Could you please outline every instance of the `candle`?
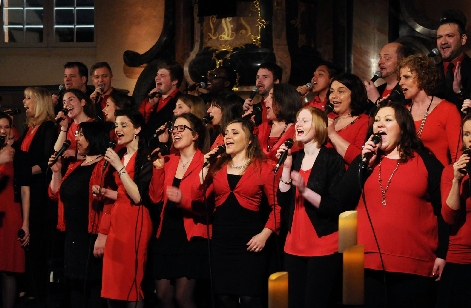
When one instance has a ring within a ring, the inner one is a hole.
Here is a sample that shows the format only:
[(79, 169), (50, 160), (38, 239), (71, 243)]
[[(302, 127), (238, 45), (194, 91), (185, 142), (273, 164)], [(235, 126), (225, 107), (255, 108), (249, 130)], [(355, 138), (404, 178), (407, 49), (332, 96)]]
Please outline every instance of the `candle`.
[(357, 244), (357, 211), (347, 211), (340, 214), (339, 217), (338, 248), (338, 250), (341, 254), (344, 250)]
[(343, 253), (343, 299), (342, 301), (344, 305), (364, 305), (364, 245), (357, 245), (352, 247), (345, 249)]
[(268, 308), (288, 308), (288, 272), (278, 272), (270, 275), (268, 282)]

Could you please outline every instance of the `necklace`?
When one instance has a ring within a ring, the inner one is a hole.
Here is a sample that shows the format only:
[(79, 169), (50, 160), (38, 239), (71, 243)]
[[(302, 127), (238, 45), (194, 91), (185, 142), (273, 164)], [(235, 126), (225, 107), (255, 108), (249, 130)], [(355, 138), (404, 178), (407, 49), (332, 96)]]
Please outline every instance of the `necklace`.
[(104, 155), (98, 155), (98, 156), (94, 158), (87, 161), (85, 161), (81, 164), (82, 166), (87, 165), (97, 160), (103, 156)]
[[(270, 136), (272, 132), (273, 124), (273, 122), (271, 122), (270, 127), (270, 133), (268, 134), (267, 141), (267, 151), (268, 153), (271, 149), (273, 147), (269, 145), (270, 141)], [(275, 145), (281, 138), (285, 132), (288, 126), (287, 122), (286, 124), (285, 122), (285, 126), (283, 130), (277, 140), (273, 144)]]
[(382, 198), (382, 205), (386, 206), (386, 194), (389, 188), (392, 178), (397, 170), (398, 170), (399, 164), (400, 164), (398, 159), (398, 161), (395, 168), (391, 174), (390, 178), (388, 179), (387, 184), (385, 189), (383, 189), (382, 181), (382, 177), (381, 173), (382, 169), (381, 168), (382, 158), (379, 163), (379, 168), (378, 172), (379, 184), (381, 190)]
[(188, 165), (192, 160), (195, 154), (193, 154), (189, 160), (185, 163), (183, 161), (181, 157), (180, 156), (180, 160), (182, 165), (183, 170), (184, 168), (185, 170)]
[[(420, 138), (421, 135), (426, 121), (427, 115), (428, 117), (429, 112), (434, 96), (432, 96), (430, 102), (424, 115), (420, 126), (418, 130), (417, 131), (417, 136)], [(410, 110), (409, 109), (410, 113), (412, 111), (412, 107), (413, 103), (411, 103)]]
[(232, 163), (228, 165), (230, 166), (230, 167), (234, 169), (240, 170), (245, 168), (249, 165), (250, 161), (248, 161), (244, 164), (239, 166), (234, 166)]
[[(352, 121), (348, 123), (348, 124), (341, 128), (337, 130), (336, 128), (336, 132), (337, 132), (341, 131), (345, 129), (351, 125), (353, 125), (356, 121), (357, 119), (361, 117), (361, 115), (355, 117), (350, 115), (349, 117), (352, 117)], [(341, 117), (338, 117), (334, 119), (335, 124), (337, 124), (340, 118)], [(345, 120), (347, 118), (346, 116)]]

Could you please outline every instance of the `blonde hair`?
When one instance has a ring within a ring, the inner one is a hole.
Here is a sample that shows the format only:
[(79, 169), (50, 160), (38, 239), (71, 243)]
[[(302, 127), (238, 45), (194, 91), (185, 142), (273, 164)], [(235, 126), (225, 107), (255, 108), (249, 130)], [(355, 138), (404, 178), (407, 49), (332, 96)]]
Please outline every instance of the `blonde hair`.
[(206, 105), (202, 98), (195, 96), (187, 94), (182, 94), (177, 98), (180, 100), (186, 105), (190, 108), (192, 114), (196, 116), (201, 119), (206, 115)]
[(317, 108), (310, 106), (305, 106), (298, 111), (295, 118), (298, 118), (299, 114), (303, 109), (309, 111), (312, 116), (312, 125), (311, 127), (315, 130), (314, 134), (314, 138), (317, 142), (319, 146), (326, 144), (328, 140), (328, 136), (327, 125), (328, 123), (326, 114), (321, 110)]
[(24, 90), (24, 95), (33, 98), (35, 101), (35, 113), (34, 117), (27, 119), (27, 125), (32, 126), (39, 125), (48, 120), (53, 120), (55, 116), (54, 115), (54, 110), (53, 103), (51, 95), (48, 90), (43, 88), (37, 87), (29, 87)]

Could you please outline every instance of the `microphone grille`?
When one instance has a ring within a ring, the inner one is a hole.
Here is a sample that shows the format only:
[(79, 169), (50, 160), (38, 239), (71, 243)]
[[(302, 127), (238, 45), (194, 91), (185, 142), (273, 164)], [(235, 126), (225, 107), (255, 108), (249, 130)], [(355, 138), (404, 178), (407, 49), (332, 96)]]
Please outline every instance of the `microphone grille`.
[(115, 140), (110, 140), (108, 146), (108, 148), (114, 149), (116, 147), (117, 143)]
[(374, 75), (375, 76), (379, 77), (377, 78), (382, 78), (382, 74), (381, 71), (376, 71)]
[(59, 90), (60, 91), (61, 91), (65, 89), (65, 85), (64, 84), (60, 84), (58, 88)]
[(71, 141), (69, 140), (65, 140), (63, 144), (63, 146), (67, 148), (71, 145)]
[(98, 84), (98, 88), (100, 88), (103, 92), (104, 88), (104, 85), (102, 84)]
[(312, 89), (312, 83), (306, 83), (306, 86), (310, 89)]
[(206, 83), (204, 82), (200, 82), (200, 88), (205, 89), (206, 87)]
[(255, 85), (252, 89), (252, 92), (257, 92), (258, 91), (258, 87), (256, 86)]
[(293, 139), (290, 138), (286, 140), (285, 143), (286, 147), (289, 149), (294, 145), (294, 143)]

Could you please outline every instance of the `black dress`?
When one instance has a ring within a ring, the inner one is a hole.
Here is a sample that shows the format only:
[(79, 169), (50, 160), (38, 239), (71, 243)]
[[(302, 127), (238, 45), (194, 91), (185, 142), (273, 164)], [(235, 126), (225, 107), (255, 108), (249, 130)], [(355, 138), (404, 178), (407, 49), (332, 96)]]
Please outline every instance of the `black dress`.
[[(225, 202), (216, 208), (213, 224), (213, 234), (211, 247), (213, 276), (214, 282), (214, 290), (215, 294), (253, 296), (261, 296), (264, 291), (264, 287), (267, 283), (267, 254), (265, 249), (257, 253), (247, 251), (247, 244), (253, 236), (261, 232), (264, 226), (259, 212), (249, 210), (241, 206), (232, 191)], [(241, 176), (228, 174), (228, 181), (231, 191), (234, 190)]]
[[(176, 203), (168, 201), (165, 207), (161, 231), (159, 238), (154, 239), (152, 247), (153, 255), (153, 269), (154, 279), (173, 279), (185, 277), (189, 279), (198, 279), (207, 278), (209, 274), (208, 245), (206, 239), (199, 237), (193, 237), (189, 242), (184, 228), (183, 215), (182, 210), (178, 208)], [(181, 180), (175, 177), (171, 186), (179, 187)]]
[(89, 199), (89, 183), (95, 164), (87, 166), (79, 166), (64, 180), (60, 188), (60, 193), (61, 199), (64, 204), (64, 216), (67, 223), (65, 238), (64, 267), (64, 271), (65, 277), (71, 279), (90, 280), (101, 279), (102, 267), (102, 258), (95, 258), (93, 255), (93, 249), (97, 235), (88, 233)]

